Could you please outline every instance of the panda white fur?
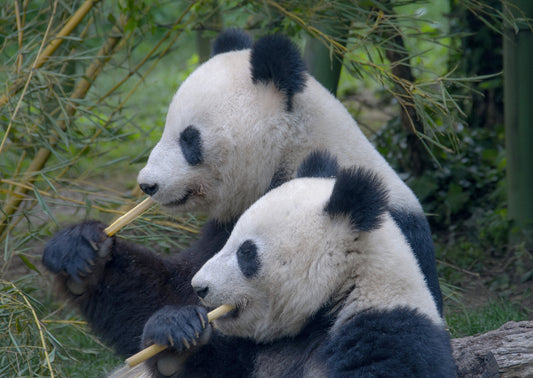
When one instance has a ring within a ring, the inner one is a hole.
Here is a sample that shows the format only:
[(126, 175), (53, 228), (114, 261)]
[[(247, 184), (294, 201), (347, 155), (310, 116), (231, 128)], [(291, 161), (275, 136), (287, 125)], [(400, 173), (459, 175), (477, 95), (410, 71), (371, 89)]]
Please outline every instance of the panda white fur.
[(308, 153), (317, 149), (327, 149), (335, 153), (341, 166), (357, 165), (372, 170), (381, 176), (390, 197), (389, 212), (410, 244), (439, 310), (441, 306), (441, 297), (430, 230), (422, 209), (414, 195), (366, 139), (342, 104), (307, 73), (297, 48), (286, 38), (274, 35), (261, 38), (254, 43), (241, 31), (231, 30), (222, 34), (215, 42), (212, 58), (195, 70), (179, 88), (171, 103), (162, 137), (138, 177), (140, 187), (170, 213), (206, 211), (210, 218), (203, 228), (199, 240), (186, 250), (167, 256), (157, 256), (151, 249), (114, 237), (108, 238), (103, 231), (106, 225), (96, 221), (87, 221), (61, 230), (47, 243), (43, 255), (43, 264), (56, 275), (64, 292), (78, 307), (94, 331), (121, 354), (130, 355), (139, 350), (139, 341), (145, 322), (162, 307), (171, 313), (183, 305), (198, 304), (198, 299), (190, 287), (190, 280), (202, 265), (224, 245), (238, 217), (256, 200), (268, 190), (295, 176), (297, 167)]
[[(271, 191), (257, 201), (241, 216), (223, 249), (209, 260), (192, 279), (192, 285), (204, 305), (211, 309), (229, 303), (237, 308), (234, 312), (215, 321), (216, 329), (207, 344), (189, 350), (206, 333), (205, 313), (199, 305), (181, 309), (180, 323), (167, 328), (166, 339), (156, 341), (186, 351), (172, 376), (338, 377), (452, 377), (456, 374), (448, 336), (441, 317), (408, 242), (388, 211), (389, 192), (377, 173), (363, 168), (341, 169), (337, 174), (336, 161), (326, 153), (315, 153), (306, 160), (299, 175), (315, 177), (294, 179)], [(145, 343), (149, 343), (160, 335), (160, 329), (170, 322), (165, 315), (148, 323), (144, 335)]]

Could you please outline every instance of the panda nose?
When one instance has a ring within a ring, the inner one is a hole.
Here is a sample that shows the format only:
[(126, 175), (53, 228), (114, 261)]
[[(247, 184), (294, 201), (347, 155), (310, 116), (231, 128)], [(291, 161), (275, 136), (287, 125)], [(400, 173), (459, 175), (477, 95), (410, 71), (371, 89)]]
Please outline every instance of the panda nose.
[(142, 183), (140, 184), (139, 185), (140, 189), (145, 193), (150, 196), (152, 196), (157, 193), (157, 192), (159, 188), (158, 184), (150, 184)]
[(205, 298), (208, 293), (209, 289), (209, 287), (200, 287), (194, 286), (193, 289), (197, 295), (199, 297), (203, 299)]

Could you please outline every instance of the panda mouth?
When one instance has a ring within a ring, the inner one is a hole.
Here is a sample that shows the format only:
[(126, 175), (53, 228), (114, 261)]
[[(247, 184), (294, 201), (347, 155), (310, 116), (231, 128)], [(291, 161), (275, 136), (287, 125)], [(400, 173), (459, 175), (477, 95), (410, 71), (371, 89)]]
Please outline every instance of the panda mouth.
[[(218, 320), (232, 320), (238, 318), (240, 314), (241, 310), (241, 308), (237, 306), (234, 306), (234, 309), (223, 315), (218, 318)], [(211, 308), (212, 311), (215, 308)]]
[(188, 189), (184, 195), (180, 198), (176, 200), (174, 200), (164, 204), (163, 206), (168, 207), (175, 207), (180, 206), (185, 204), (188, 200), (194, 193), (195, 192), (191, 189)]
[(200, 187), (194, 189), (190, 188), (186, 190), (185, 194), (180, 198), (163, 204), (163, 206), (168, 207), (176, 207), (184, 205), (192, 196), (205, 197), (205, 191), (202, 185), (198, 186)]

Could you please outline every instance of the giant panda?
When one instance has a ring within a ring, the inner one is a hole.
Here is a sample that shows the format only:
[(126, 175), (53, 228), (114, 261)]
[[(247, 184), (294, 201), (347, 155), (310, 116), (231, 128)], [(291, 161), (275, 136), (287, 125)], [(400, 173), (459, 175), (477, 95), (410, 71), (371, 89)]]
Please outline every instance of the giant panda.
[(76, 304), (95, 332), (122, 355), (129, 355), (138, 351), (143, 326), (153, 313), (164, 307), (171, 312), (184, 305), (199, 303), (189, 284), (197, 270), (224, 245), (238, 217), (256, 200), (270, 189), (295, 176), (298, 166), (306, 155), (315, 149), (327, 149), (335, 152), (341, 166), (357, 165), (374, 171), (381, 176), (390, 197), (388, 212), (411, 246), (416, 257), (413, 263), (420, 267), (440, 312), (441, 297), (430, 230), (420, 204), (412, 192), (368, 141), (343, 105), (307, 72), (298, 50), (287, 38), (277, 35), (264, 36), (253, 43), (245, 32), (229, 29), (214, 42), (212, 58), (200, 66), (183, 82), (171, 102), (162, 136), (138, 176), (139, 187), (171, 215), (186, 212), (205, 212), (209, 217), (198, 240), (188, 249), (167, 257), (157, 255), (149, 248), (128, 242), (118, 237), (108, 238), (103, 231), (105, 224), (97, 221), (87, 221), (62, 229), (45, 245), (42, 263), (57, 276), (63, 292)]
[[(165, 312), (157, 313), (146, 325), (142, 341), (147, 345), (154, 342), (168, 346), (175, 352), (153, 358), (149, 365), (154, 376), (195, 377), (454, 377), (456, 372), (447, 331), (407, 239), (389, 211), (390, 193), (378, 173), (365, 168), (344, 168), (337, 172), (336, 161), (329, 154), (321, 152), (311, 155), (303, 164), (299, 176), (264, 195), (240, 217), (224, 247), (197, 272), (190, 283), (203, 304), (183, 307), (172, 316)], [(224, 304), (235, 306), (233, 312), (214, 321), (214, 330), (208, 325), (205, 307), (214, 308)]]

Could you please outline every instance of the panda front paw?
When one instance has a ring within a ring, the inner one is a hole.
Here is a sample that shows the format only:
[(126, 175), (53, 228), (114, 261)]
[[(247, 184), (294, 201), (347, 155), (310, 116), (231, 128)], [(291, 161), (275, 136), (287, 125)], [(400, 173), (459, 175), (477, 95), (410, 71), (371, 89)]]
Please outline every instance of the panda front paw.
[(68, 275), (67, 285), (70, 291), (77, 295), (82, 289), (82, 279), (93, 271), (96, 261), (100, 257), (104, 257), (108, 256), (113, 244), (113, 237), (107, 237), (104, 231), (106, 226), (103, 223), (95, 221), (87, 221), (61, 230), (47, 243), (44, 249), (42, 260), (44, 265), (52, 272), (58, 274), (63, 273)]
[(205, 307), (193, 305), (180, 307), (172, 306), (166, 306), (161, 309), (151, 316), (145, 325), (142, 337), (142, 346), (145, 347), (152, 344), (157, 344), (164, 345), (177, 351), (182, 352), (188, 350), (193, 347), (205, 344), (209, 339), (211, 332), (211, 327), (208, 322), (207, 311)]

